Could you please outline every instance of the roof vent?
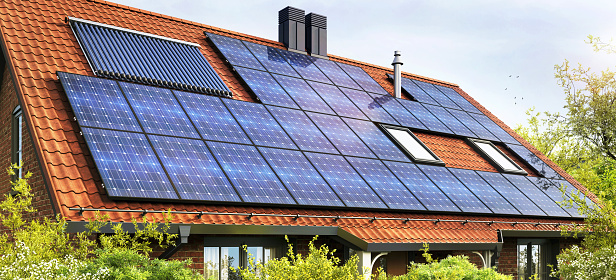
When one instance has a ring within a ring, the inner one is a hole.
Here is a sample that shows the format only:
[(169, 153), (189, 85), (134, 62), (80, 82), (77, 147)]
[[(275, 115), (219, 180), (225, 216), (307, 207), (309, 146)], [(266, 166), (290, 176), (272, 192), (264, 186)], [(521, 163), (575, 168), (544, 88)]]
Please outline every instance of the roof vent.
[(305, 53), (305, 20), (304, 16), (306, 11), (289, 6), (279, 11), (279, 42), (283, 43), (290, 51), (294, 51), (302, 53)]
[(393, 76), (394, 84), (394, 96), (397, 98), (401, 98), (401, 72), (400, 67), (403, 63), (401, 60), (400, 55), (401, 57), (401, 52), (399, 51), (395, 51), (394, 54), (394, 59), (392, 63), (392, 64), (394, 68), (394, 78)]
[(322, 56), (327, 57), (327, 18), (324, 16), (315, 13), (311, 13), (305, 16), (306, 28), (306, 39), (307, 51), (312, 55)]

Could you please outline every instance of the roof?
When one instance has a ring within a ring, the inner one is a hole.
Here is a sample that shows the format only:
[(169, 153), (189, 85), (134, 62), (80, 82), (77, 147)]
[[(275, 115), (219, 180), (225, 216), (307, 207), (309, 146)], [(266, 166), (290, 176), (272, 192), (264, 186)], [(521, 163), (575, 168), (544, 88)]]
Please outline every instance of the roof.
[[(86, 212), (82, 214), (70, 208), (88, 208), (190, 211), (244, 213), (263, 213), (291, 215), (385, 217), (466, 220), (487, 220), (561, 223), (571, 219), (508, 217), (486, 217), (478, 215), (448, 215), (424, 213), (397, 213), (392, 211), (307, 209), (289, 207), (231, 206), (178, 202), (156, 202), (112, 200), (101, 187), (102, 182), (78, 125), (72, 120), (73, 112), (56, 72), (66, 72), (89, 76), (94, 74), (75, 36), (66, 20), (69, 16), (199, 44), (201, 52), (237, 100), (257, 102), (252, 94), (226, 63), (212, 43), (205, 38), (204, 32), (222, 35), (281, 49), (285, 49), (281, 43), (269, 40), (108, 2), (95, 0), (9, 0), (0, 2), (0, 15), (3, 51), (23, 109), (29, 131), (35, 140), (34, 146), (42, 167), (56, 211), (71, 221), (85, 221), (93, 213)], [(308, 217), (295, 220), (289, 217), (271, 216), (256, 217), (249, 220), (237, 215), (205, 215), (197, 220), (196, 215), (179, 214), (173, 219), (175, 223), (205, 224), (337, 226), (367, 243), (417, 243), (426, 242), (459, 243), (491, 243), (499, 241), (495, 229), (553, 230), (552, 226), (497, 224), (476, 224), (462, 226), (458, 223), (439, 223), (416, 221), (406, 223), (396, 220), (360, 220), (348, 219), (335, 222), (331, 219), (313, 218)], [(450, 137), (417, 133), (419, 138), (450, 167), (495, 172), (494, 168), (464, 141)], [(404, 77), (452, 88), (577, 188), (586, 192), (582, 186), (455, 84), (404, 72)], [(391, 69), (337, 56), (329, 55), (331, 60), (360, 67), (391, 95), (393, 87), (386, 75)], [(127, 221), (139, 215), (134, 213), (110, 212), (111, 221)], [(514, 160), (533, 177), (537, 175), (528, 165), (514, 156)], [(512, 153), (500, 145), (504, 153)]]

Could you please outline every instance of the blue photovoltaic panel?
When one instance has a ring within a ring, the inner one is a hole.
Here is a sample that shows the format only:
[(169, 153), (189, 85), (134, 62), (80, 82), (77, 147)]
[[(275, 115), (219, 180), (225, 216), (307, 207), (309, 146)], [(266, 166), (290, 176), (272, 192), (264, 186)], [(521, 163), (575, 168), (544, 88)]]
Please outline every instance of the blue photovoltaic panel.
[(418, 119), (430, 130), (439, 132), (453, 134), (451, 130), (429, 111), (420, 103), (403, 99), (398, 99), (399, 102)]
[(315, 91), (310, 87), (306, 81), (302, 79), (289, 77), (281, 75), (274, 74), (273, 76), (302, 109), (308, 111), (312, 111), (331, 114), (336, 114)]
[(285, 148), (298, 149), (292, 141), (272, 116), (263, 105), (256, 103), (246, 102), (229, 99), (224, 99), (224, 102), (253, 142), (257, 145)]
[(386, 94), (390, 94), (382, 88), (377, 82), (360, 67), (350, 65), (342, 63), (337, 63), (346, 73), (366, 91), (385, 95)]
[(240, 195), (244, 202), (285, 204), (297, 204), (258, 151), (256, 147), (244, 145), (218, 142), (209, 142), (208, 140), (207, 144)]
[(495, 213), (500, 214), (520, 214), (506, 199), (484, 180), (473, 170), (461, 169), (455, 169), (451, 168), (450, 171), (461, 181), (487, 206)]
[(120, 86), (124, 92), (146, 133), (195, 138), (200, 138), (181, 106), (175, 98), (171, 90), (155, 87), (123, 82), (119, 82)]
[(484, 127), (480, 124), (466, 112), (453, 109), (448, 109), (449, 112), (475, 134), (478, 138), (494, 141), (501, 141)]
[(576, 194), (580, 198), (584, 199), (586, 205), (592, 208), (596, 208), (596, 204), (582, 192), (571, 184), (571, 183), (565, 180), (559, 180), (553, 179), (552, 182), (558, 186), (560, 188), (562, 184), (566, 188), (566, 192), (569, 197), (573, 199), (573, 195)]
[(59, 78), (67, 95), (80, 126), (87, 126), (141, 132), (142, 130), (138, 123), (118, 85), (115, 81), (73, 74), (61, 72), (56, 72)]
[(235, 69), (240, 75), (244, 81), (248, 84), (251, 89), (263, 103), (300, 109), (293, 100), (280, 86), (272, 77), (269, 73), (246, 68), (236, 67)]
[(561, 178), (561, 176), (557, 173), (537, 156), (525, 147), (520, 145), (505, 144), (507, 147), (512, 150), (525, 161), (530, 165), (541, 175), (550, 178)]
[(409, 158), (384, 134), (382, 130), (377, 127), (377, 125), (371, 122), (353, 119), (343, 118), (343, 119), (360, 138), (380, 159), (384, 159), (410, 162)]
[(347, 98), (345, 94), (336, 87), (331, 85), (314, 82), (309, 82), (310, 85), (325, 101), (338, 115), (343, 116), (364, 119), (368, 119), (357, 107), (356, 105)]
[(383, 202), (374, 192), (370, 187), (350, 165), (342, 156), (313, 153), (306, 153), (306, 155), (329, 184), (348, 207), (383, 208), (388, 208)]
[(433, 84), (415, 80), (412, 81), (416, 83), (416, 84), (435, 100), (442, 106), (450, 108), (458, 109), (462, 109), (444, 94), (437, 89)]
[(216, 97), (193, 93), (174, 91), (175, 94), (192, 121), (197, 128), (203, 138), (207, 140), (213, 140), (237, 143), (251, 144), (252, 143), (231, 114), (224, 105), (220, 98)]
[(243, 41), (243, 42), (264, 66), (270, 72), (296, 77), (300, 77), (296, 71), (291, 67), (275, 48), (249, 42)]
[(336, 195), (323, 178), (300, 151), (258, 147), (263, 155), (300, 205), (344, 206), (339, 197)]
[[(425, 103), (436, 105), (441, 105), (428, 94), (410, 79), (406, 78), (402, 78), (401, 83), (401, 87), (410, 95), (415, 99), (420, 102)], [(389, 74), (388, 75), (392, 81), (393, 80), (393, 76)]]
[(460, 212), (460, 210), (440, 189), (413, 164), (409, 163), (383, 161), (387, 166), (406, 186), (423, 204), (429, 211), (439, 211)]
[(377, 105), (383, 107), (385, 111), (389, 112), (391, 116), (403, 126), (422, 129), (428, 129), (419, 120), (401, 105), (396, 99), (396, 98), (390, 95), (386, 95), (370, 94), (374, 99)]
[(286, 131), (301, 150), (339, 154), (336, 149), (316, 126), (312, 122), (303, 111), (284, 108), (271, 106), (267, 106), (270, 112)]
[(399, 125), (399, 124), (388, 112), (384, 110), (382, 106), (369, 95), (365, 92), (362, 91), (344, 88), (341, 89), (351, 101), (361, 109), (365, 115), (369, 117), (372, 121), (386, 123), (390, 124)]
[(474, 114), (471, 113), (470, 115), (493, 134), (503, 142), (508, 143), (518, 144), (519, 142), (503, 129), (488, 117), (484, 115)]
[(456, 177), (449, 172), (447, 168), (443, 167), (423, 165), (417, 165), (434, 183), (436, 183), (443, 192), (464, 212), (488, 213), (492, 213), (488, 207), (462, 184)]
[(350, 88), (361, 90), (361, 87), (352, 79), (334, 62), (330, 60), (324, 59), (317, 59), (314, 63), (330, 80), (334, 82), (335, 85)]
[(570, 215), (565, 211), (549, 197), (524, 176), (519, 175), (507, 174), (503, 174), (509, 181), (530, 199), (539, 207), (549, 216), (554, 216), (569, 217)]
[(484, 179), (493, 187), (515, 207), (524, 215), (528, 215), (545, 216), (546, 214), (525, 195), (513, 185), (499, 173), (490, 172), (478, 171), (478, 174)]
[(212, 41), (228, 61), (233, 65), (251, 68), (261, 70), (265, 70), (265, 69), (252, 54), (240, 40), (224, 36), (207, 33), (206, 34)]
[(433, 85), (436, 87), (443, 93), (448, 97), (461, 108), (465, 111), (474, 112), (474, 113), (483, 114), (483, 113), (466, 99), (453, 89), (451, 88), (438, 85)]
[(378, 160), (361, 158), (347, 157), (347, 159), (372, 188), (383, 200), (392, 209), (424, 210), (426, 209), (419, 201), (391, 172), (382, 162)]
[(377, 158), (370, 150), (340, 118), (336, 116), (327, 115), (308, 112), (309, 116), (317, 126), (343, 155), (347, 155)]
[(193, 200), (224, 201), (241, 201), (239, 197), (202, 140), (197, 140), (173, 137), (157, 136), (152, 135), (150, 138), (152, 144), (182, 199)]
[[(532, 182), (552, 199), (556, 202), (562, 202), (565, 200), (570, 199), (565, 193), (564, 198), (562, 193), (558, 188), (552, 181), (546, 178), (534, 177), (530, 176), (526, 178)], [(575, 204), (573, 208), (569, 208), (564, 205), (560, 206), (570, 215), (574, 217), (584, 217), (578, 213), (578, 206)]]
[(172, 199), (179, 199), (148, 141), (143, 134), (97, 129), (82, 127), (82, 131), (97, 166), (107, 192), (112, 197), (126, 197)]
[(305, 55), (283, 50), (278, 50), (287, 60), (292, 66), (304, 79), (316, 81), (326, 83), (333, 83), (314, 65), (314, 61), (318, 59), (316, 58)]
[(461, 122), (452, 115), (443, 107), (426, 104), (424, 104), (427, 110), (434, 114), (439, 120), (447, 126), (457, 135), (473, 137), (478, 137), (470, 130)]

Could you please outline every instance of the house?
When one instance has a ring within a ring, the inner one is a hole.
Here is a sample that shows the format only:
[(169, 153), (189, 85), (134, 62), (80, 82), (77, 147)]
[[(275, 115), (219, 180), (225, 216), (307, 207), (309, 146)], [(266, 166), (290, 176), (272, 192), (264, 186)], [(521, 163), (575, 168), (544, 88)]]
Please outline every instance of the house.
[[(536, 273), (548, 280), (547, 264), (553, 264), (559, 250), (577, 241), (560, 237), (559, 226), (583, 222), (575, 208), (564, 208), (555, 202), (563, 199), (557, 186), (566, 185), (569, 193), (580, 190), (591, 204), (594, 196), (455, 84), (329, 54), (327, 44), (327, 17), (288, 6), (279, 12), (279, 41), (274, 41), (99, 0), (7, 0), (0, 3), (2, 60), (0, 64), (2, 135), (2, 165), (25, 161), (25, 171), (31, 171), (38, 217), (51, 217), (59, 213), (68, 220), (68, 232), (79, 232), (98, 210), (116, 223), (128, 223), (135, 217), (161, 218), (168, 209), (174, 214), (172, 231), (181, 235), (176, 246), (160, 253), (160, 257), (193, 258), (194, 268), (215, 279), (227, 279), (229, 266), (245, 265), (248, 254), (239, 248), (243, 244), (260, 262), (284, 255), (287, 236), (298, 252), (303, 252), (314, 235), (343, 259), (357, 253), (361, 269), (380, 266), (391, 274), (404, 274), (409, 261), (422, 261), (420, 250), (425, 242), (437, 258), (456, 253), (466, 255), (479, 266), (497, 266), (498, 271), (524, 278)], [(0, 176), (0, 192), (10, 192), (9, 175)], [(401, 64), (398, 55), (393, 64)]]

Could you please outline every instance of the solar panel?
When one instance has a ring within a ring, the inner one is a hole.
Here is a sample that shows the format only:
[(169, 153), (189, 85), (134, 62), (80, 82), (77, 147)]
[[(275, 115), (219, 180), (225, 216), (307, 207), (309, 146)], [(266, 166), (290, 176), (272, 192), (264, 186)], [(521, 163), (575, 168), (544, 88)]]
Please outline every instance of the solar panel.
[(330, 80), (334, 82), (335, 85), (350, 88), (356, 89), (360, 90), (362, 88), (352, 79), (334, 62), (330, 60), (324, 59), (315, 59), (314, 63)]
[(294, 70), (280, 54), (276, 48), (271, 47), (253, 43), (251, 42), (242, 41), (254, 55), (265, 67), (269, 72), (281, 74), (296, 77), (300, 77), (298, 73)]
[(367, 157), (375, 158), (375, 155), (370, 150), (340, 118), (336, 116), (327, 115), (309, 112), (308, 115), (318, 127), (334, 145), (343, 155), (347, 155)]
[(398, 99), (399, 102), (428, 128), (429, 130), (439, 132), (453, 134), (453, 132), (437, 118), (420, 103), (407, 100), (403, 99)]
[(240, 75), (244, 81), (248, 84), (251, 89), (264, 104), (269, 104), (300, 109), (293, 100), (272, 77), (269, 73), (246, 68), (236, 67), (235, 69)]
[(351, 166), (342, 156), (325, 154), (311, 153), (306, 152), (306, 155), (320, 173), (348, 207), (386, 208), (388, 208), (370, 187)]
[(353, 119), (343, 118), (343, 119), (347, 124), (372, 151), (381, 159), (386, 159), (400, 161), (410, 162), (409, 158), (373, 123), (371, 122)]
[(484, 115), (475, 114), (469, 113), (469, 115), (486, 128), (494, 135), (503, 142), (508, 143), (518, 144), (519, 142), (488, 117)]
[(347, 157), (347, 159), (372, 188), (383, 200), (391, 209), (399, 209), (422, 210), (426, 209), (419, 201), (391, 172), (382, 162), (378, 160), (361, 158)]
[(312, 122), (308, 116), (302, 111), (271, 106), (267, 106), (270, 112), (286, 131), (301, 150), (313, 151), (338, 154), (339, 153), (336, 149), (316, 126)]
[(208, 33), (206, 33), (206, 36), (211, 39), (211, 40), (228, 61), (233, 65), (251, 68), (261, 70), (266, 70), (240, 40), (224, 36)]
[(484, 127), (480, 124), (466, 112), (452, 109), (447, 110), (476, 135), (481, 139), (496, 141), (501, 141)]
[(179, 199), (148, 141), (143, 134), (125, 132), (82, 127), (82, 131), (103, 181), (105, 189), (110, 197), (126, 197), (172, 199)]
[(326, 83), (330, 84), (332, 83), (314, 64), (316, 58), (305, 55), (283, 50), (278, 50), (282, 55), (292, 66), (304, 79)]
[(69, 99), (71, 106), (80, 126), (87, 126), (141, 132), (142, 130), (122, 93), (119, 89), (117, 82), (109, 80), (79, 75), (61, 72), (57, 74)]
[(443, 167), (423, 165), (417, 165), (446, 195), (464, 212), (487, 213), (492, 213), (492, 211), (479, 199), (471, 192), (453, 175), (449, 172), (447, 168)]
[(445, 95), (436, 88), (433, 84), (415, 80), (412, 81), (415, 83), (442, 106), (450, 108), (458, 109), (462, 109), (455, 103)]
[(174, 93), (200, 133), (203, 139), (229, 142), (236, 143), (250, 144), (252, 143), (248, 137), (241, 128), (231, 113), (227, 109), (219, 97), (216, 97), (193, 93), (176, 91)]
[(413, 128), (424, 129), (428, 129), (420, 121), (400, 104), (396, 99), (396, 98), (390, 95), (386, 95), (370, 94), (376, 103), (375, 102), (375, 106), (379, 106), (384, 108), (400, 125)]
[(554, 216), (569, 217), (570, 215), (566, 212), (557, 204), (553, 200), (540, 190), (530, 181), (525, 176), (509, 174), (502, 174), (506, 178), (517, 188), (523, 193), (539, 207), (549, 216)]
[(483, 114), (483, 113), (466, 99), (453, 89), (451, 88), (438, 85), (433, 85), (448, 97), (461, 108), (465, 111), (473, 112), (474, 113)]
[(448, 127), (457, 135), (473, 137), (478, 137), (462, 123), (452, 115), (443, 107), (426, 104), (424, 104), (427, 110), (434, 114), (438, 119)]
[(583, 199), (588, 207), (595, 208), (596, 204), (582, 192), (572, 185), (572, 184), (565, 180), (557, 180), (553, 179), (552, 182), (558, 186), (560, 188), (561, 185), (564, 185), (566, 193), (572, 199), (574, 194), (578, 195), (579, 198)]
[(513, 151), (536, 170), (540, 175), (550, 178), (561, 178), (559, 174), (557, 173), (537, 156), (525, 147), (520, 145), (516, 145), (506, 144), (507, 147)]
[(345, 206), (333, 191), (304, 155), (299, 151), (259, 147), (260, 151), (282, 181), (287, 187), (299, 204), (304, 205), (339, 206)]
[(195, 138), (200, 138), (197, 132), (180, 105), (170, 90), (161, 88), (130, 83), (120, 82), (120, 86), (127, 98), (137, 117), (146, 133)]
[(460, 212), (459, 208), (427, 177), (414, 164), (408, 163), (385, 161), (383, 161), (396, 177), (400, 179), (405, 185), (421, 202), (429, 211), (439, 211)]
[[(526, 177), (545, 193), (553, 200), (559, 203), (564, 201), (570, 199), (566, 194), (563, 194), (553, 182), (546, 178), (534, 177)], [(578, 205), (573, 204), (574, 208), (569, 208), (563, 205), (561, 207), (570, 215), (574, 217), (584, 217), (578, 213)]]
[(244, 145), (219, 142), (209, 142), (208, 140), (207, 144), (229, 178), (244, 202), (285, 204), (297, 204), (258, 151), (256, 147)]
[(169, 176), (174, 184), (181, 198), (191, 200), (226, 201), (241, 201), (239, 197), (202, 140), (198, 140), (152, 135), (150, 138), (152, 144)]
[(381, 105), (365, 92), (346, 88), (341, 88), (345, 95), (362, 110), (365, 115), (369, 117), (372, 121), (385, 123), (399, 125), (399, 124), (388, 112), (384, 110)]
[(546, 214), (525, 195), (500, 174), (499, 173), (480, 171), (476, 172), (493, 187), (515, 207), (520, 212), (524, 215), (528, 215), (545, 216)]
[(309, 111), (313, 111), (322, 113), (335, 114), (335, 113), (323, 100), (308, 84), (305, 80), (301, 79), (295, 78), (274, 74), (274, 77), (279, 83), (303, 110)]
[[(415, 99), (420, 102), (425, 103), (436, 105), (441, 105), (428, 94), (410, 79), (406, 78), (402, 78), (401, 81), (401, 87), (410, 95)], [(393, 76), (391, 74), (387, 74), (391, 80), (393, 80)]]
[(292, 141), (272, 116), (263, 105), (256, 103), (246, 102), (229, 99), (223, 99), (224, 102), (244, 130), (248, 135), (254, 144), (264, 146), (297, 149), (296, 145)]
[(356, 118), (368, 120), (368, 118), (356, 107), (354, 103), (349, 100), (337, 87), (331, 85), (314, 82), (309, 82), (310, 85), (336, 113), (341, 116), (351, 117)]
[(495, 213), (500, 214), (519, 214), (521, 213), (517, 210), (491, 186), (476, 173), (472, 170), (450, 168), (449, 170), (461, 181), (465, 184), (468, 189), (470, 190)]
[(362, 68), (342, 63), (337, 63), (350, 77), (366, 91), (384, 95), (389, 93), (382, 88), (372, 77), (365, 72)]

